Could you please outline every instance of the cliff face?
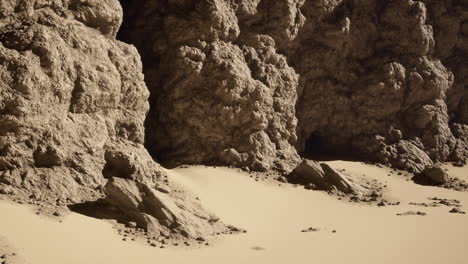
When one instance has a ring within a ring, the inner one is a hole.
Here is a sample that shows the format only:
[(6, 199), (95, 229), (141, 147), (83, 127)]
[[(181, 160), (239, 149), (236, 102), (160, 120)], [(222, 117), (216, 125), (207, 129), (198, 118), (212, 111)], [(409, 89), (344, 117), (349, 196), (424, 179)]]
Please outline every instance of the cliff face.
[[(0, 169), (3, 173), (2, 180), (23, 187), (29, 191), (58, 198), (76, 197), (82, 186), (96, 188), (104, 182), (103, 167), (127, 166), (128, 170), (121, 176), (130, 177), (138, 171), (150, 172), (155, 179), (160, 176), (143, 147), (145, 114), (149, 107), (147, 100), (149, 94), (143, 81), (140, 58), (135, 48), (113, 39), (122, 20), (120, 5), (114, 1), (54, 1), (2, 1), (0, 36), (0, 74), (0, 107), (1, 111), (0, 134)], [(136, 156), (141, 156), (147, 164), (138, 164)]]
[(395, 0), (391, 1), (335, 0), (318, 1), (292, 0), (268, 1), (248, 0), (158, 1), (133, 0), (124, 2), (124, 23), (118, 35), (123, 41), (134, 44), (142, 55), (146, 82), (151, 92), (151, 108), (147, 121), (147, 147), (158, 160), (179, 163), (221, 163), (261, 170), (272, 169), (288, 170), (299, 161), (297, 153), (328, 155), (341, 158), (348, 153), (363, 160), (375, 161), (418, 172), (426, 166), (438, 161), (466, 161), (468, 149), (466, 91), (467, 75), (468, 7), (461, 1), (425, 1)]
[[(343, 147), (360, 154), (364, 158), (391, 164), (400, 168), (419, 171), (434, 161), (466, 160), (467, 143), (460, 134), (466, 133), (466, 126), (454, 124), (463, 121), (455, 117), (464, 115), (461, 103), (464, 92), (452, 93), (453, 89), (460, 89), (453, 83), (466, 78), (464, 74), (449, 71), (437, 50), (443, 49), (435, 35), (439, 34), (439, 39), (445, 39), (444, 32), (435, 21), (433, 11), (442, 9), (430, 2), (426, 3), (414, 1), (390, 1), (384, 4), (373, 1), (349, 1), (340, 3), (327, 11), (320, 12), (320, 7), (306, 4), (304, 8), (307, 17), (312, 17), (312, 21), (304, 26), (306, 38), (297, 40), (294, 44), (305, 57), (296, 61), (295, 69), (302, 75), (301, 87), (302, 93), (298, 102), (299, 138), (305, 139), (311, 133), (318, 132), (330, 146), (332, 151), (340, 151)], [(464, 8), (453, 4), (446, 4), (446, 16)], [(457, 26), (462, 22), (454, 19), (449, 23)], [(459, 139), (453, 137), (457, 132)], [(450, 107), (453, 111), (450, 119)]]
[(289, 169), (299, 157), (292, 145), (296, 142), (296, 126), (295, 107), (298, 76), (288, 64), (285, 56), (276, 53), (274, 41), (270, 36), (243, 29), (237, 11), (232, 4), (224, 1), (129, 1), (125, 7), (127, 23), (122, 28), (120, 37), (125, 41), (135, 44), (143, 56), (146, 80), (152, 95), (150, 99), (152, 106), (147, 122), (147, 146), (156, 158), (165, 162), (186, 163), (222, 163), (259, 170), (265, 170), (273, 168)]
[(29, 197), (50, 204), (70, 204), (99, 199), (104, 193), (104, 184), (110, 179), (105, 190), (108, 200), (117, 208), (126, 209), (124, 201), (146, 194), (144, 202), (146, 209), (142, 212), (137, 211), (143, 207), (137, 203), (128, 216), (146, 229), (169, 234), (171, 229), (188, 236), (214, 233), (223, 227), (221, 223), (208, 222), (212, 217), (201, 209), (195, 199), (180, 192), (169, 182), (162, 168), (155, 163), (142, 144), (144, 140), (144, 120), (149, 108), (149, 93), (143, 80), (141, 60), (137, 50), (132, 46), (116, 40), (115, 36), (122, 20), (122, 10), (117, 0), (82, 0), (61, 1), (21, 0), (9, 0), (0, 2), (0, 187), (3, 193), (15, 193), (7, 190), (16, 189), (17, 196)]

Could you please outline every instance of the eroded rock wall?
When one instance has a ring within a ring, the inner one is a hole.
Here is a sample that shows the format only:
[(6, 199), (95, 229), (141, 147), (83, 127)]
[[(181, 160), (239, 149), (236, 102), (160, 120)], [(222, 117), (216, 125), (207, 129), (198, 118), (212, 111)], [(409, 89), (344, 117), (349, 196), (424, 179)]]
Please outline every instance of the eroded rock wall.
[(467, 154), (467, 111), (465, 95), (467, 5), (462, 1), (423, 1), (401, 0), (383, 1), (351, 0), (281, 0), (275, 1), (243, 0), (157, 1), (125, 1), (125, 22), (119, 35), (124, 41), (134, 43), (143, 56), (146, 81), (152, 94), (150, 115), (147, 121), (147, 140), (149, 149), (157, 159), (179, 163), (221, 163), (261, 170), (275, 168), (287, 170), (298, 161), (297, 153), (313, 152), (314, 148), (340, 158), (347, 153), (362, 160), (379, 162), (414, 171), (419, 171), (436, 161), (465, 161)]
[(270, 36), (242, 30), (237, 13), (253, 11), (233, 7), (232, 2), (218, 1), (128, 1), (126, 19), (126, 23), (121, 32), (121, 39), (136, 45), (144, 58), (146, 81), (152, 93), (151, 100), (152, 107), (147, 122), (147, 146), (159, 161), (175, 163), (220, 163), (259, 170), (266, 170), (275, 168), (286, 170), (290, 168), (298, 157), (293, 145), (296, 141), (295, 133), (297, 121), (295, 115), (296, 88), (298, 83), (298, 76), (288, 64), (285, 57), (276, 53), (274, 41)]
[[(451, 71), (437, 53), (437, 49), (446, 49), (439, 46), (434, 30), (439, 27), (433, 20), (432, 5), (417, 1), (338, 1), (334, 7), (321, 11), (316, 2), (306, 3), (302, 7), (308, 22), (304, 26), (304, 34), (294, 40), (292, 46), (297, 48), (301, 57), (293, 50), (293, 66), (301, 76), (301, 93), (298, 101), (299, 143), (304, 144), (311, 133), (319, 133), (331, 152), (348, 151), (363, 158), (390, 164), (400, 168), (418, 171), (435, 161), (456, 160), (466, 160), (467, 142), (457, 134), (458, 140), (450, 129), (464, 127), (453, 123), (461, 121), (449, 116), (449, 106), (455, 109), (458, 102), (449, 102), (448, 94), (455, 89), (455, 80), (464, 79), (464, 74)], [(451, 9), (464, 8), (455, 4), (446, 4)], [(452, 97), (452, 101), (461, 100)]]
[[(116, 40), (115, 36), (122, 20), (122, 9), (117, 0), (76, 0), (52, 1), (42, 0), (11, 0), (0, 2), (0, 188), (8, 188), (8, 194), (30, 197), (48, 204), (69, 204), (96, 200), (104, 194), (104, 185), (107, 181), (121, 178), (131, 184), (144, 186), (148, 189), (157, 188), (165, 191), (165, 205), (172, 204), (171, 211), (182, 210), (184, 217), (182, 222), (171, 218), (170, 225), (161, 223), (166, 228), (177, 228), (180, 232), (202, 226), (198, 233), (211, 234), (224, 226), (220, 223), (212, 223), (193, 197), (184, 196), (178, 187), (173, 188), (162, 168), (154, 162), (144, 147), (144, 121), (149, 108), (149, 92), (144, 82), (140, 57), (135, 47)], [(148, 216), (148, 228), (166, 220), (163, 216)], [(162, 204), (152, 204), (161, 210), (166, 210)]]

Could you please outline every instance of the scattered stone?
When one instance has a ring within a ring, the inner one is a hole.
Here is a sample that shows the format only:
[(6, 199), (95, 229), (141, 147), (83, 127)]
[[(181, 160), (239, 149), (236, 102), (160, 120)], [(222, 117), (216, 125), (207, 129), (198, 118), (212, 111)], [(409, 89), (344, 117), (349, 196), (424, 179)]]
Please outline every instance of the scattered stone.
[(397, 216), (408, 216), (412, 215), (425, 216), (427, 215), (427, 213), (418, 211), (417, 212), (413, 211), (409, 211), (402, 213), (398, 213)]
[(383, 199), (381, 202), (377, 204), (377, 206), (382, 207), (387, 205)]
[(300, 231), (303, 232), (317, 232), (321, 229), (317, 228), (310, 227), (308, 228)]
[(286, 177), (282, 176), (281, 176), (276, 179), (280, 182), (287, 183), (288, 182)]
[(259, 251), (264, 250), (266, 249), (264, 248), (259, 246), (255, 246), (251, 248), (251, 249)]
[(465, 212), (460, 209), (461, 208), (455, 207), (453, 208), (448, 212), (451, 213), (465, 214)]
[(12, 187), (8, 186), (0, 186), (0, 194), (11, 195), (17, 194), (16, 193), (16, 192)]
[(127, 226), (131, 228), (136, 228), (137, 227), (137, 223), (132, 221), (128, 223), (127, 222)]

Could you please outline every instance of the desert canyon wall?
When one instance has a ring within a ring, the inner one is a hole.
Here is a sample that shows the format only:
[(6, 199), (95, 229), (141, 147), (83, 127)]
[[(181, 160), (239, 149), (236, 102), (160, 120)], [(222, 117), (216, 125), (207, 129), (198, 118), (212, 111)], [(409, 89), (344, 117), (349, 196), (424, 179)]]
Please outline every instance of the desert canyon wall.
[(468, 83), (467, 65), (468, 39), (468, 5), (462, 1), (429, 1), (395, 0), (391, 1), (285, 0), (272, 1), (264, 0), (156, 1), (123, 1), (125, 18), (118, 37), (126, 42), (134, 44), (142, 55), (146, 82), (151, 92), (150, 100), (151, 108), (147, 121), (146, 145), (155, 158), (164, 162), (180, 163), (218, 163), (260, 170), (276, 169), (289, 171), (298, 161), (298, 154), (321, 154), (337, 158), (349, 157), (381, 163), (417, 172), (434, 162), (447, 161), (465, 162), (467, 155), (467, 110), (466, 87)]

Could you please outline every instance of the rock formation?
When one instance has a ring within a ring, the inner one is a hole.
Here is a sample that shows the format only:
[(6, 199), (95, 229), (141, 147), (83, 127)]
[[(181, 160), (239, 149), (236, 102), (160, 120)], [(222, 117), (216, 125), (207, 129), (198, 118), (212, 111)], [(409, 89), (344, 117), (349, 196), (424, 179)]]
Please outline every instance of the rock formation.
[[(457, 161), (466, 161), (467, 149), (466, 132), (466, 124), (455, 124), (463, 121), (455, 117), (465, 110), (455, 110), (464, 96), (459, 94), (449, 98), (450, 92), (455, 89), (454, 80), (464, 79), (466, 74), (450, 71), (436, 52), (440, 45), (435, 36), (434, 29), (440, 36), (444, 34), (434, 19), (437, 8), (433, 3), (407, 0), (392, 1), (331, 1), (335, 4), (321, 5), (313, 1), (306, 2), (302, 7), (307, 18), (302, 34), (293, 41), (292, 64), (301, 77), (300, 92), (298, 96), (299, 144), (305, 144), (310, 134), (319, 135), (312, 140), (323, 140), (326, 151), (338, 154), (345, 151), (363, 159), (390, 164), (398, 168), (419, 171), (436, 161), (452, 160)], [(466, 8), (459, 4), (446, 2), (446, 13), (456, 13)], [(456, 113), (450, 119), (448, 101)], [(462, 23), (455, 18), (452, 24)], [(323, 4), (327, 1), (317, 1)]]
[(142, 55), (146, 81), (151, 92), (151, 108), (147, 122), (147, 146), (155, 159), (171, 163), (219, 163), (261, 170), (271, 169), (290, 170), (299, 162), (297, 153), (327, 155), (337, 158), (349, 156), (418, 172), (437, 161), (466, 162), (468, 149), (466, 95), (467, 6), (463, 1), (361, 0), (285, 0), (271, 1), (247, 0), (158, 1), (135, 0), (124, 2), (124, 24), (118, 35), (122, 40), (134, 44)]
[[(122, 21), (122, 9), (117, 0), (76, 0), (64, 1), (30, 0), (9, 0), (0, 2), (0, 188), (2, 193), (28, 196), (52, 204), (67, 204), (94, 200), (102, 195), (103, 186), (110, 179), (117, 178), (131, 185), (145, 186), (147, 193), (153, 193), (152, 186), (170, 183), (161, 167), (154, 162), (142, 144), (144, 140), (144, 120), (149, 108), (149, 93), (143, 80), (141, 60), (136, 49), (132, 46), (116, 40), (115, 36)], [(210, 229), (211, 224), (195, 199), (186, 199), (184, 208), (198, 208), (176, 213), (184, 198), (172, 193), (166, 193), (163, 205), (155, 201), (146, 202), (147, 206), (162, 207), (171, 204), (170, 213), (176, 216), (171, 227), (191, 235), (190, 229), (193, 224), (204, 225), (196, 232), (214, 233), (217, 228)], [(155, 222), (164, 219), (154, 217)]]
[(191, 197), (184, 192), (176, 193), (166, 186), (159, 184), (152, 186), (148, 184), (136, 182), (128, 179), (117, 178), (113, 178), (105, 185), (106, 201), (120, 210), (121, 214), (136, 222), (138, 226), (143, 228), (153, 234), (163, 234), (167, 236), (173, 233), (179, 234), (194, 239), (207, 235), (225, 231), (224, 225), (219, 222), (219, 218), (204, 211), (198, 203), (189, 202), (195, 198)]
[(295, 107), (298, 76), (288, 64), (285, 57), (276, 53), (274, 41), (270, 36), (247, 31), (243, 33), (236, 11), (231, 4), (225, 1), (130, 1), (127, 7), (126, 24), (122, 27), (121, 38), (137, 46), (142, 55), (145, 66), (146, 81), (152, 93), (150, 100), (152, 107), (147, 120), (147, 146), (156, 158), (164, 162), (181, 163), (220, 163), (259, 170), (277, 169), (284, 170), (291, 169), (298, 157), (293, 145), (296, 141), (296, 126)]
[(309, 189), (330, 191), (334, 189), (347, 194), (355, 193), (355, 194), (363, 192), (363, 188), (357, 184), (351, 181), (344, 175), (332, 168), (327, 164), (304, 159), (292, 172), (288, 177), (288, 182), (297, 183), (304, 185)]

